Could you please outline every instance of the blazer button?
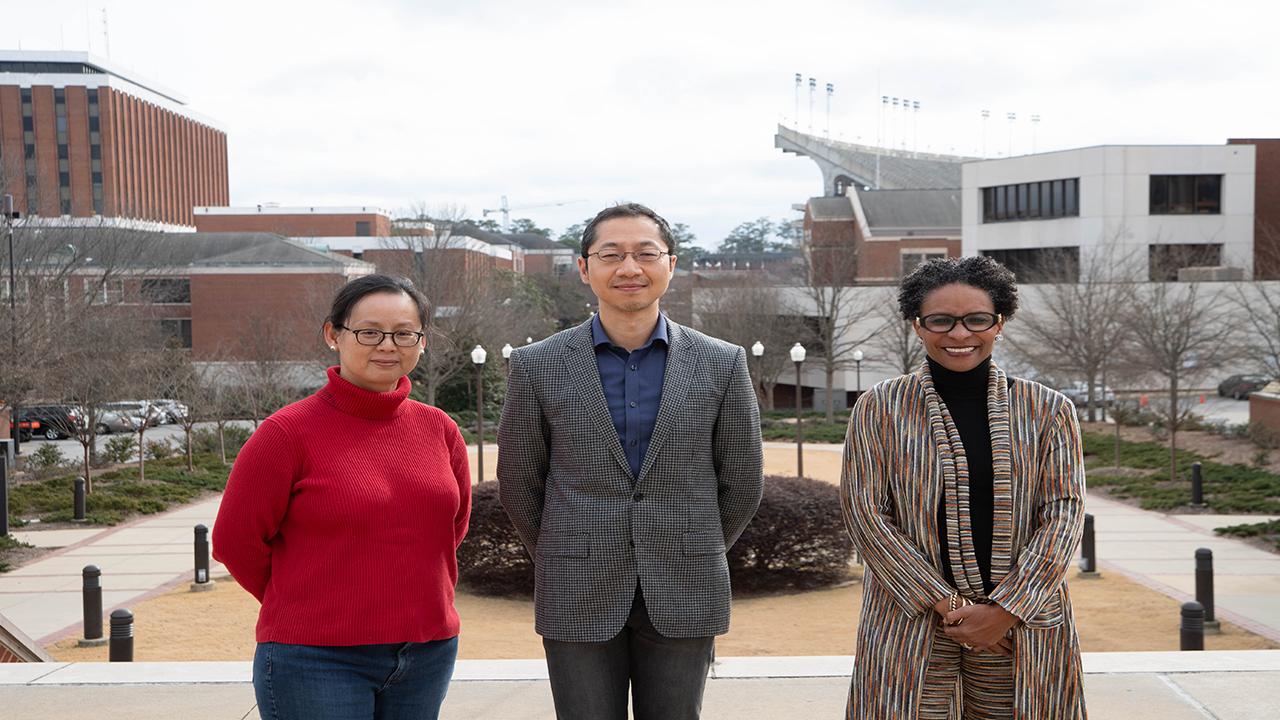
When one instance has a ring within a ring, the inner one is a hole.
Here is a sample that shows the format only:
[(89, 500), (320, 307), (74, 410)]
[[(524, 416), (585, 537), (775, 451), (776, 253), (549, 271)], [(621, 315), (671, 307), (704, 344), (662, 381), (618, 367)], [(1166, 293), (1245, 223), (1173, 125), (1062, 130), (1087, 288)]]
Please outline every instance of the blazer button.
[(638, 502), (642, 501), (644, 497), (643, 493), (635, 493), (633, 496), (633, 501)]
[(635, 546), (635, 544), (633, 540), (629, 540), (629, 547), (634, 548)]

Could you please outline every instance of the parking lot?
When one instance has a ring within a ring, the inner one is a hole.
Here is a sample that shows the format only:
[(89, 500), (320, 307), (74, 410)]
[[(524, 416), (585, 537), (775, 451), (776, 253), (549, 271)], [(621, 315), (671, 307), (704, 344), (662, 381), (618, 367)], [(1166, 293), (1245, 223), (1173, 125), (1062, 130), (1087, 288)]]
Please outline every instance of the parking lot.
[[(38, 437), (22, 443), (22, 451), (24, 455), (31, 453), (46, 444), (51, 444), (57, 447), (69, 460), (83, 459), (83, 446), (74, 438), (66, 438), (59, 440), (51, 441)], [(181, 425), (171, 424), (147, 428), (143, 437), (146, 442), (161, 440), (167, 440), (177, 448), (184, 448), (184, 432)], [(98, 446), (100, 450), (110, 438), (120, 436), (125, 433), (113, 433), (105, 436), (98, 436)], [(195, 427), (216, 427), (211, 423), (198, 423)], [(237, 424), (252, 426), (248, 421), (241, 421)]]

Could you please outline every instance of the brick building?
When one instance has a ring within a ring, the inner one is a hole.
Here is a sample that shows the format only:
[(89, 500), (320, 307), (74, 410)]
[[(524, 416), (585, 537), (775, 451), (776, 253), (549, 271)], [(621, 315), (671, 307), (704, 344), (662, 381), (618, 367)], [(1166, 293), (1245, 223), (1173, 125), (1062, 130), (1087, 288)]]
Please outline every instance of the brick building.
[(359, 207), (282, 207), (270, 204), (247, 207), (194, 207), (195, 228), (199, 232), (267, 232), (299, 240), (314, 238), (386, 237), (392, 235), (390, 215), (381, 208), (367, 206)]
[(1228, 145), (1252, 145), (1256, 147), (1254, 197), (1254, 215), (1253, 276), (1255, 280), (1280, 280), (1280, 139), (1228, 139)]
[(85, 52), (0, 51), (0, 186), (15, 199), (15, 209), (31, 217), (57, 224), (98, 217), (141, 221), (157, 229), (188, 230), (194, 226), (193, 206), (228, 204), (227, 134), (216, 122), (189, 109), (185, 97)]
[(849, 188), (847, 197), (811, 198), (805, 206), (804, 243), (810, 258), (811, 280), (819, 284), (842, 284), (896, 283), (922, 261), (936, 257), (959, 257), (961, 244), (961, 212), (958, 189), (878, 190), (857, 190)]

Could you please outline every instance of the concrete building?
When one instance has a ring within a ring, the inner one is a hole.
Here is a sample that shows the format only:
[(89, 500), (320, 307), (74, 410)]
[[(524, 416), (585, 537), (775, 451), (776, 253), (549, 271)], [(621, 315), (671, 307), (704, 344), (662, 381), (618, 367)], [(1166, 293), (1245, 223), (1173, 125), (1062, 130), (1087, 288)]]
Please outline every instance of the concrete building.
[(1082, 267), (1104, 266), (1111, 272), (1135, 271), (1137, 280), (1178, 280), (1180, 268), (1199, 267), (1227, 268), (1203, 279), (1252, 279), (1254, 265), (1256, 148), (1251, 144), (1232, 144), (1215, 146), (1102, 146), (964, 164), (962, 186), (962, 253), (992, 255), (1015, 271), (1024, 282), (1075, 282)]
[(227, 135), (219, 123), (190, 109), (184, 96), (85, 52), (48, 52), (0, 50), (0, 184), (15, 200), (15, 209), (46, 224), (68, 224), (98, 218), (128, 221), (155, 229), (189, 231), (194, 227), (193, 206), (228, 204)]

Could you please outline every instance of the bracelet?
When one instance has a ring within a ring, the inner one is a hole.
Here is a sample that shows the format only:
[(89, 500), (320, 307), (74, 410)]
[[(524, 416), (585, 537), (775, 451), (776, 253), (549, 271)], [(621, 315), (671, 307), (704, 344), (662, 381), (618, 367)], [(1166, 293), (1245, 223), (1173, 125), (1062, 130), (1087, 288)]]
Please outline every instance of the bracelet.
[[(953, 612), (957, 609), (957, 605), (963, 607), (974, 604), (973, 601), (956, 593), (950, 596), (949, 601), (949, 611)], [(947, 624), (950, 626), (959, 626), (964, 622), (964, 617)]]

